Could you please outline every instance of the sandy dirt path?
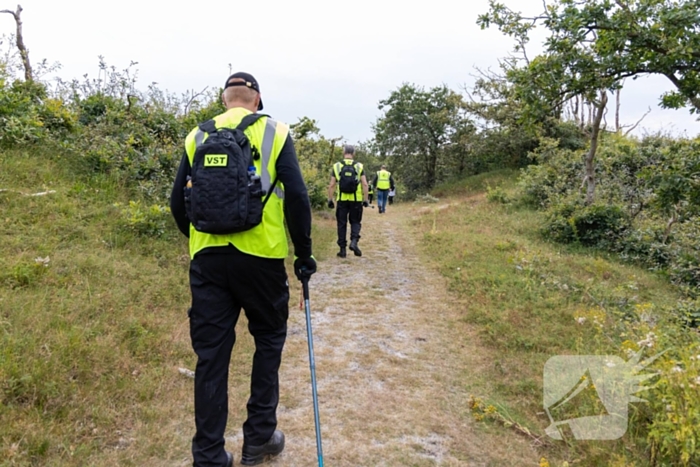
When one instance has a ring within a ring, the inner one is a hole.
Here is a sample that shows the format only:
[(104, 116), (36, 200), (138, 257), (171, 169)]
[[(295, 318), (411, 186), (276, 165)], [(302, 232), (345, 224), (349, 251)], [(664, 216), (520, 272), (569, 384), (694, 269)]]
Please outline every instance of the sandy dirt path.
[[(319, 263), (318, 273), (311, 280), (311, 304), (324, 460), (327, 466), (504, 466), (502, 458), (512, 458), (512, 449), (522, 450), (528, 460), (519, 465), (533, 465), (534, 454), (525, 442), (514, 434), (512, 444), (494, 446), (474, 429), (468, 407), (468, 377), (484, 363), (484, 357), (470, 330), (461, 322), (459, 306), (451, 305), (443, 278), (435, 271), (422, 265), (416, 250), (415, 240), (409, 232), (411, 219), (419, 209), (411, 204), (390, 206), (382, 216), (374, 209), (365, 209), (360, 246), (364, 256), (334, 257)], [(313, 466), (317, 464), (313, 411), (304, 312), (297, 306), (290, 310), (289, 333), (280, 375), (281, 393), (278, 421), (287, 438), (287, 446), (283, 454), (268, 464), (280, 466)], [(238, 460), (241, 433), (227, 439), (227, 447), (234, 448)]]

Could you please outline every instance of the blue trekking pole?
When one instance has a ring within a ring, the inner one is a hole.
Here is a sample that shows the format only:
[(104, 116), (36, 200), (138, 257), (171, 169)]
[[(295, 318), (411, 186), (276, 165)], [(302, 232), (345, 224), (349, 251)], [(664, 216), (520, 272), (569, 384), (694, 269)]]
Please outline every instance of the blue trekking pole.
[(305, 307), (308, 346), (309, 350), (309, 356), (311, 377), (315, 424), (317, 449), (318, 463), (319, 467), (323, 467), (323, 462), (322, 445), (320, 425), (318, 401), (316, 380), (315, 367), (315, 363), (313, 347), (313, 342), (310, 311), (309, 292), (308, 282), (309, 284), (309, 276), (303, 276), (302, 282)]

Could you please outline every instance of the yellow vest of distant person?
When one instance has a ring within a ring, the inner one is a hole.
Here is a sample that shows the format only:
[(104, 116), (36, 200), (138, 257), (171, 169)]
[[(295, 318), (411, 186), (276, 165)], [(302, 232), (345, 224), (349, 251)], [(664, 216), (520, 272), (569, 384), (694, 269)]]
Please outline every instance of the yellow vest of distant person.
[(377, 189), (386, 190), (390, 189), (390, 184), (391, 172), (384, 170), (380, 170), (377, 174)]
[[(223, 235), (211, 234), (198, 231), (190, 224), (189, 250), (191, 258), (205, 248), (226, 246), (231, 244), (243, 253), (266, 258), (285, 258), (288, 254), (288, 243), (284, 223), (283, 205), (284, 191), (282, 184), (278, 181), (272, 194), (264, 206), (261, 223), (247, 231)], [(276, 163), (288, 135), (289, 127), (268, 117), (262, 117), (244, 131), (252, 146), (259, 150), (260, 158), (254, 161), (256, 173), (260, 175), (262, 188), (268, 192), (276, 176)], [(230, 109), (214, 118), (217, 128), (235, 128), (246, 115), (252, 113), (246, 109), (238, 107)], [(191, 167), (196, 149), (207, 138), (207, 134), (198, 128), (194, 128), (185, 139), (185, 147)]]
[(359, 182), (355, 193), (341, 193), (336, 184), (336, 199), (342, 201), (354, 201), (363, 202), (363, 195), (361, 179), (363, 172), (363, 166), (360, 162), (355, 162), (351, 159), (345, 159), (341, 162), (338, 162), (334, 164), (333, 168), (336, 181), (340, 181), (340, 170), (344, 164), (347, 165), (354, 165), (357, 174), (357, 178)]

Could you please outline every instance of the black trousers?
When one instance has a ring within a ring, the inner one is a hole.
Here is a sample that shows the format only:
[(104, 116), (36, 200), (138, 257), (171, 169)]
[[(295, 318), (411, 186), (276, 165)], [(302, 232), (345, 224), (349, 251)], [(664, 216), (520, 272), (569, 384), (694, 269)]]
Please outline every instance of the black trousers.
[(360, 240), (360, 234), (363, 210), (362, 201), (338, 201), (336, 211), (337, 227), (338, 239), (337, 244), (342, 248), (347, 246), (347, 224), (349, 220), (351, 229), (350, 240)]
[(283, 259), (268, 259), (244, 254), (230, 246), (213, 248), (198, 253), (190, 263), (190, 282), (192, 297), (192, 306), (190, 310), (190, 333), (193, 348), (198, 358), (195, 374), (194, 395), (196, 432), (192, 442), (193, 467), (219, 467), (225, 465), (224, 436), (228, 415), (228, 382), (230, 358), (235, 341), (235, 326), (243, 307), (249, 322), (249, 330), (255, 342), (251, 380), (251, 391), (247, 406), (247, 419), (243, 425), (244, 443), (252, 445), (261, 445), (269, 440), (277, 426), (276, 411), (279, 399), (278, 372), (287, 331), (289, 290)]

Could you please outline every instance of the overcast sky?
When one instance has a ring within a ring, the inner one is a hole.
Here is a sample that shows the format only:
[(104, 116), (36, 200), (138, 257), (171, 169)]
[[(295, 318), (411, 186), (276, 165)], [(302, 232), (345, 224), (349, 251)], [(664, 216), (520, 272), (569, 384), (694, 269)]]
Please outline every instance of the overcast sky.
[[(178, 94), (223, 85), (229, 70), (251, 72), (260, 83), (266, 113), (290, 124), (305, 116), (316, 119), (323, 135), (353, 142), (372, 137), (371, 125), (380, 114), (377, 104), (403, 83), (413, 83), (428, 88), (444, 84), (457, 91), (473, 82), (476, 67), (497, 69), (497, 60), (511, 52), (513, 42), (495, 29), (479, 30), (475, 18), (488, 10), (487, 0), (432, 0), (415, 3), (379, 0), (357, 0), (341, 3), (328, 0), (205, 1), (201, 2), (178, 0), (164, 1), (21, 0), (24, 40), (34, 64), (44, 58), (63, 65), (58, 74), (65, 79), (97, 76), (99, 55), (118, 69), (126, 68), (132, 60), (138, 62), (138, 87), (143, 90), (153, 81), (162, 89)], [(641, 124), (642, 131), (663, 131), (697, 136), (700, 125), (686, 110), (661, 110), (657, 105), (661, 92), (673, 88), (665, 78), (653, 77), (627, 82), (622, 97), (622, 122), (632, 124), (651, 106), (652, 112)], [(541, 0), (502, 0), (513, 9), (533, 14), (541, 9)], [(10, 14), (0, 15), (0, 33), (13, 33), (16, 27)], [(0, 0), (0, 9), (15, 10), (18, 3)], [(538, 49), (533, 43), (530, 54)]]

